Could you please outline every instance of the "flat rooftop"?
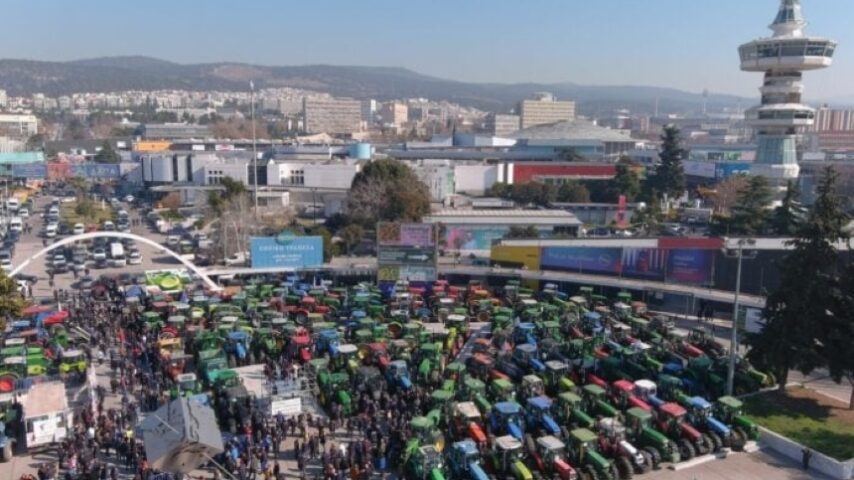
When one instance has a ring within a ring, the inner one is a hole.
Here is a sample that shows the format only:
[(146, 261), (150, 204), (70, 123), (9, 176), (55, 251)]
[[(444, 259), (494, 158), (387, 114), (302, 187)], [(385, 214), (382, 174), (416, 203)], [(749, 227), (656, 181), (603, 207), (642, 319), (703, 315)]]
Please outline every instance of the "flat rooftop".
[(511, 209), (442, 209), (432, 213), (424, 219), (425, 222), (436, 223), (455, 224), (459, 223), (485, 225), (498, 224), (547, 225), (562, 225), (579, 226), (583, 223), (578, 220), (574, 214), (565, 210), (533, 210)]

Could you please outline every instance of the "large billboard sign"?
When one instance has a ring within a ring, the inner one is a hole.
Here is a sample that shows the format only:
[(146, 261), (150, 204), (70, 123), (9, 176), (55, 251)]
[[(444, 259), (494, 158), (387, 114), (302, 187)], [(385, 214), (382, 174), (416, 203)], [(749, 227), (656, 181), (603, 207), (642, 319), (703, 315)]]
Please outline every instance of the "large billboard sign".
[(667, 267), (668, 250), (653, 248), (622, 248), (622, 272), (624, 276), (643, 279), (660, 280), (664, 279)]
[(437, 255), (436, 226), (432, 224), (383, 222), (378, 224), (377, 231), (377, 242), (378, 280), (382, 282), (391, 282), (401, 280), (406, 280), (416, 282), (434, 282), (438, 277), (436, 265), (437, 261)]
[(465, 251), (488, 251), (492, 248), (493, 241), (503, 239), (509, 231), (509, 227), (479, 226), (465, 227), (455, 226), (446, 228), (445, 237), (447, 248), (454, 250)]
[(541, 255), (541, 266), (545, 269), (568, 271), (583, 273), (607, 273), (620, 274), (621, 268), (622, 248), (570, 247), (543, 247)]
[(712, 269), (714, 261), (715, 252), (711, 250), (693, 249), (673, 249), (668, 251), (667, 281), (681, 283), (704, 284), (711, 281)]
[(43, 163), (31, 163), (27, 164), (18, 164), (12, 165), (12, 176), (17, 178), (38, 179), (42, 179), (47, 177), (47, 164)]
[(323, 239), (319, 236), (280, 236), (274, 237), (253, 237), (250, 241), (251, 264), (253, 269), (264, 269), (271, 268), (294, 269), (322, 267), (323, 263)]

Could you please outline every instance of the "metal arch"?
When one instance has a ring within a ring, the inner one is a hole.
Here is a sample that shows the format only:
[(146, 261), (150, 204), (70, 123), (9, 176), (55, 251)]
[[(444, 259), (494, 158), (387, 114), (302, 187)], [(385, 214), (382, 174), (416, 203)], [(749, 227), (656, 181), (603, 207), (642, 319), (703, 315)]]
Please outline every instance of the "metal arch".
[(177, 260), (196, 274), (207, 284), (208, 288), (214, 291), (220, 291), (222, 288), (218, 285), (201, 269), (172, 250), (147, 238), (135, 234), (120, 232), (90, 232), (64, 238), (44, 248), (12, 270), (9, 276), (12, 277), (19, 273), (33, 261), (43, 256), (54, 249), (79, 241), (83, 241), (98, 238), (112, 238), (129, 239), (141, 242), (154, 248), (162, 250)]

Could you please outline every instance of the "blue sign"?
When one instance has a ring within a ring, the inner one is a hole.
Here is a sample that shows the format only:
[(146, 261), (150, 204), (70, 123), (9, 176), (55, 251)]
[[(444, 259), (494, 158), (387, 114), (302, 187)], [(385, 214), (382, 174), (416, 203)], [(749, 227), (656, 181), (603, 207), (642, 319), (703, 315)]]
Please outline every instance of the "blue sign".
[(289, 237), (286, 242), (277, 237), (251, 237), (250, 255), (252, 268), (262, 269), (267, 268), (278, 268), (293, 269), (319, 267), (323, 265), (323, 239), (319, 236), (306, 236), (298, 237)]
[(27, 178), (31, 179), (36, 178), (47, 178), (47, 165), (44, 163), (30, 163), (28, 164), (18, 164), (12, 165), (12, 176), (18, 178)]
[(595, 273), (608, 273), (619, 274), (621, 270), (622, 249), (617, 248), (573, 247), (543, 247), (541, 254), (541, 264), (543, 269), (586, 272)]
[(715, 168), (715, 177), (720, 180), (726, 179), (732, 176), (742, 174), (749, 174), (750, 170), (751, 164), (746, 162), (717, 162)]
[(691, 249), (674, 249), (669, 251), (668, 258), (667, 279), (672, 282), (692, 284), (704, 284), (711, 282), (712, 268), (714, 263), (715, 251), (711, 250)]
[(120, 165), (114, 164), (82, 163), (84, 164), (72, 164), (71, 169), (71, 175), (73, 176), (89, 178), (120, 178)]

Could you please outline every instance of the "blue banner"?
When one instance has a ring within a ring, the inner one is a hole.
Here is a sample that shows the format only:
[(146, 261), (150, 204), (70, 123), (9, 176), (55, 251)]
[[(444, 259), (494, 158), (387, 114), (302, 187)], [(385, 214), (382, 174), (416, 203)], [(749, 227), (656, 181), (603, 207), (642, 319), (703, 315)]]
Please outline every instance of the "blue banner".
[(622, 249), (617, 248), (569, 247), (543, 247), (541, 255), (541, 265), (544, 270), (564, 270), (582, 272), (619, 274), (621, 270)]
[(72, 164), (71, 169), (71, 175), (73, 176), (89, 178), (120, 178), (120, 164), (114, 164), (82, 163), (84, 164)]
[(44, 163), (31, 163), (29, 164), (16, 164), (12, 165), (12, 176), (18, 178), (39, 179), (47, 177), (47, 165)]
[(625, 276), (645, 279), (664, 280), (665, 272), (667, 266), (668, 250), (652, 248), (623, 248), (622, 253), (622, 272)]
[(251, 237), (250, 255), (252, 268), (276, 268), (293, 269), (319, 267), (323, 265), (323, 240), (321, 236), (283, 237)]
[(667, 280), (671, 282), (697, 284), (705, 284), (711, 282), (712, 271), (712, 267), (714, 263), (715, 250), (687, 249), (673, 249), (668, 251), (668, 257)]

